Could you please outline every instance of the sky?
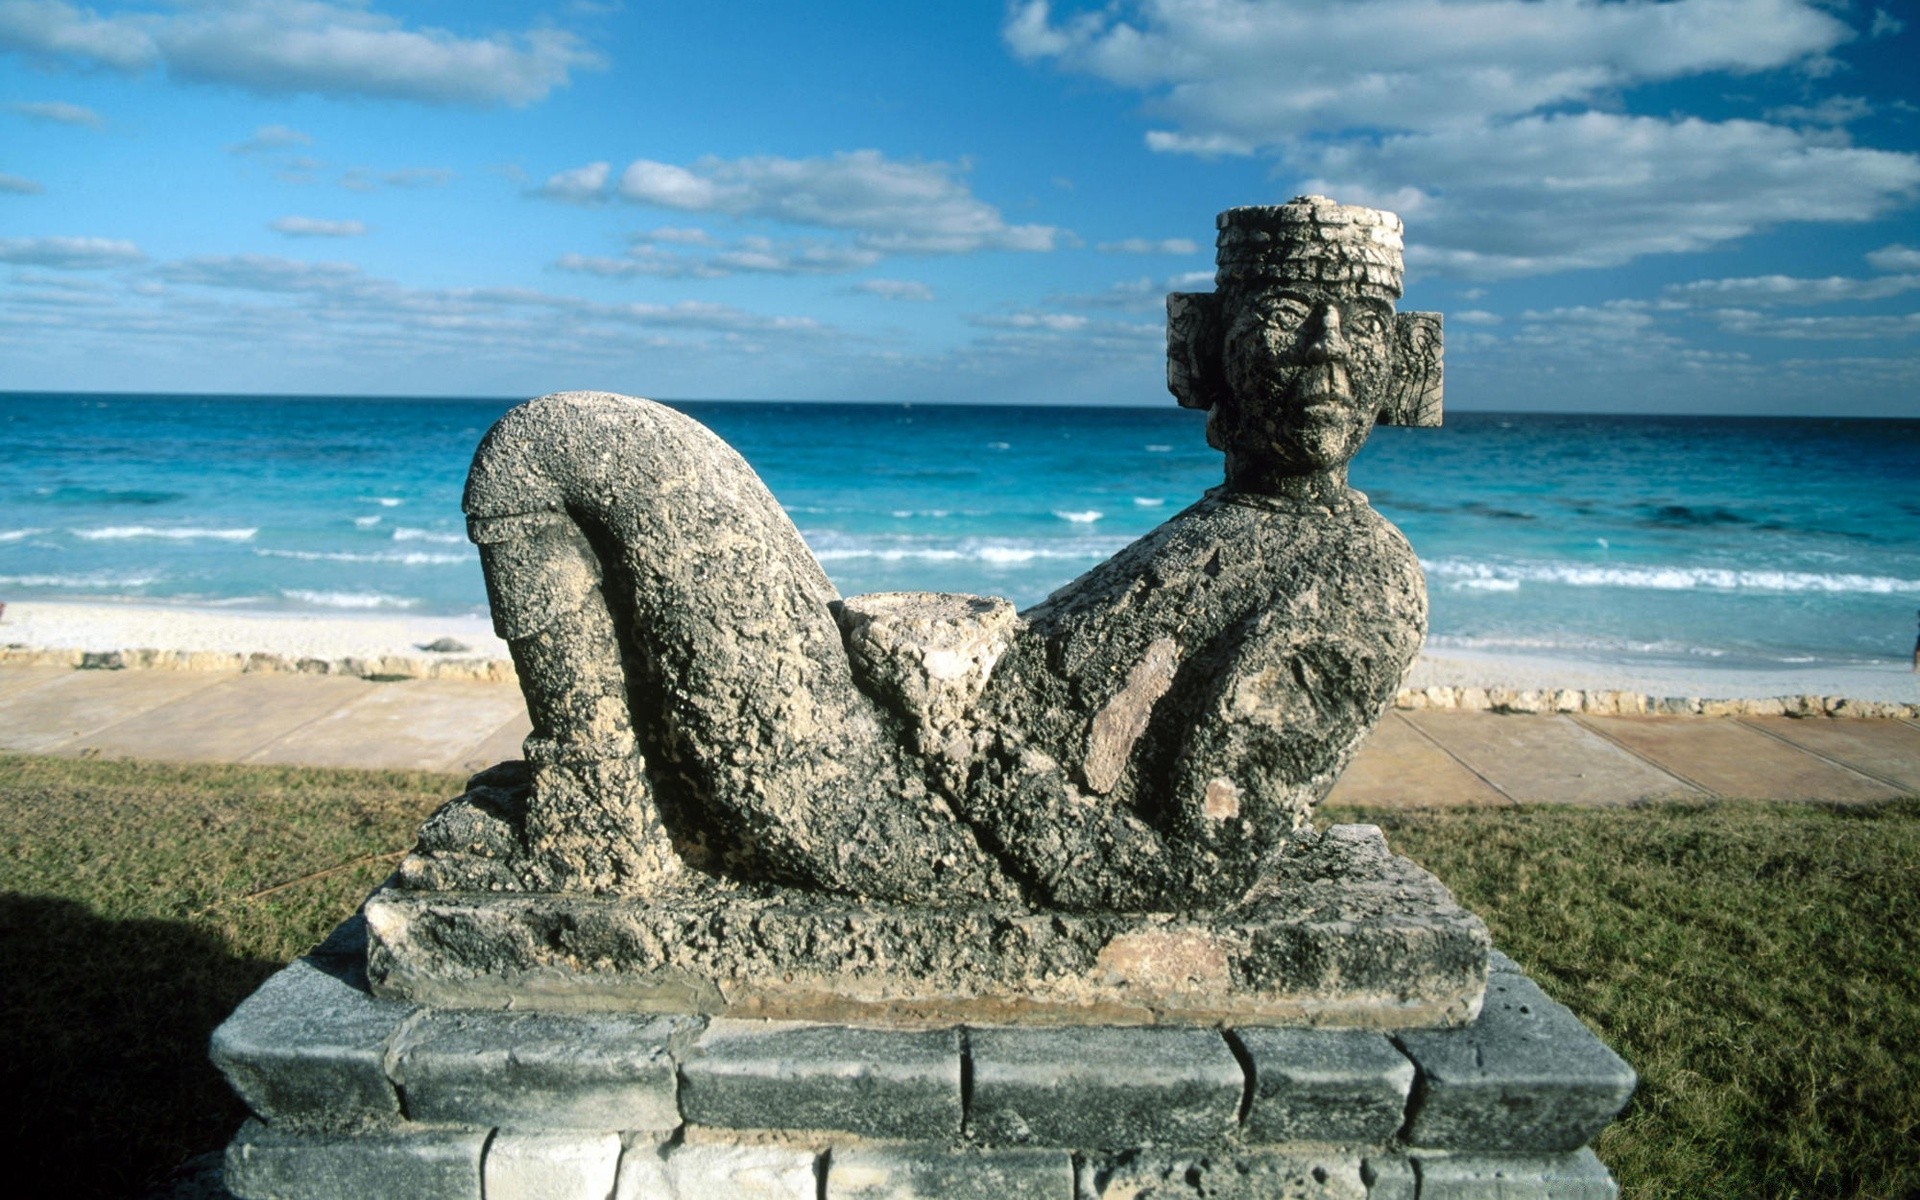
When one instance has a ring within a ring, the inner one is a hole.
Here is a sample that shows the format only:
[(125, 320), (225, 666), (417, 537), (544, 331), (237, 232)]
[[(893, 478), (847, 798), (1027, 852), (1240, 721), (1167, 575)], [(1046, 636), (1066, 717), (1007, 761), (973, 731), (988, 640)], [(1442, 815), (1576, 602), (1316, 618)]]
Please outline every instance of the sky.
[(1803, 0), (1150, 0), (980, 3), (386, 0), (0, 0), (0, 389), (517, 397), (581, 387), (668, 398), (1164, 405), (1164, 293), (1211, 288), (1213, 214), (1311, 192), (1394, 210), (1407, 222), (1407, 308), (1444, 312), (1451, 409), (1920, 416), (1920, 14), (1909, 4)]

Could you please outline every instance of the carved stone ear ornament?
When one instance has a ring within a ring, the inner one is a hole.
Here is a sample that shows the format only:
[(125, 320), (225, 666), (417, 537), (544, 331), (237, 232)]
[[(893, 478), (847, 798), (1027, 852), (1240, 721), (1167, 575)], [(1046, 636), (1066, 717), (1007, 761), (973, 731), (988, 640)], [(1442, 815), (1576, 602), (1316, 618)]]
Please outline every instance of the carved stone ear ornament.
[[(1209, 410), (1227, 396), (1221, 356), (1226, 328), (1220, 292), (1167, 294), (1168, 330), (1168, 389), (1182, 407)], [(1388, 399), (1378, 418), (1378, 424), (1435, 427), (1442, 425), (1443, 393), (1443, 315), (1436, 312), (1396, 313), (1392, 375), (1387, 388)]]

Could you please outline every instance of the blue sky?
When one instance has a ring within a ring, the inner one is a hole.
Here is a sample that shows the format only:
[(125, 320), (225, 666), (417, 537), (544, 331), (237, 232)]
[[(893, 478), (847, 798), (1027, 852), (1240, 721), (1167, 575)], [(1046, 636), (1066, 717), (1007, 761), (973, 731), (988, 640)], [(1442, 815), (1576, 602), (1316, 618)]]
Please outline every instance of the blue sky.
[(658, 397), (1170, 404), (1163, 387), (1163, 293), (1210, 287), (1213, 213), (1312, 191), (1398, 210), (1409, 228), (1408, 306), (1447, 313), (1449, 405), (1465, 408), (1920, 416), (1920, 17), (1909, 5), (1796, 0), (1270, 0), (1118, 0), (1110, 4), (653, 3), (348, 0), (0, 0), (0, 389), (517, 396), (591, 386)]

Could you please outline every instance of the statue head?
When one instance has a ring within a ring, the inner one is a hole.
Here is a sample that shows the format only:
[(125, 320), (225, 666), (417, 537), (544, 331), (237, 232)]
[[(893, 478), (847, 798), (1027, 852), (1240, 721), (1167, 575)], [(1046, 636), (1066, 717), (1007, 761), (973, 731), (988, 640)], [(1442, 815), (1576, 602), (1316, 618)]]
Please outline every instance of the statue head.
[(1441, 405), (1442, 330), (1439, 313), (1395, 313), (1402, 277), (1402, 222), (1393, 214), (1305, 195), (1281, 206), (1231, 208), (1218, 216), (1216, 292), (1169, 295), (1169, 388), (1183, 406), (1209, 409), (1208, 442), (1226, 453), (1228, 486), (1260, 491), (1279, 478), (1332, 475), (1344, 481), (1344, 469), (1375, 424), (1439, 425)]

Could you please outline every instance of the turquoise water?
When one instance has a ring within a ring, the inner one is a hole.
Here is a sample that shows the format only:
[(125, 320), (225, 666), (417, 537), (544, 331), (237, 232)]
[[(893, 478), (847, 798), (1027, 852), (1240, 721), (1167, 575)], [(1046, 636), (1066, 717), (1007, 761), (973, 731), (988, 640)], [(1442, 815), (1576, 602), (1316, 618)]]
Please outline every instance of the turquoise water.
[[(1411, 539), (1429, 572), (1434, 646), (1578, 657), (1748, 666), (1883, 663), (1909, 654), (1920, 600), (1920, 422), (1462, 414), (1439, 430), (1378, 429), (1353, 467), (1353, 480)], [(128, 600), (302, 611), (482, 612), (485, 594), (457, 504), (471, 447), (511, 401), (11, 394), (0, 397), (0, 599)], [(761, 473), (844, 593), (914, 587), (1002, 594), (1029, 605), (1163, 520), (1220, 478), (1197, 415), (1183, 410), (696, 402), (679, 405), (731, 441)]]

